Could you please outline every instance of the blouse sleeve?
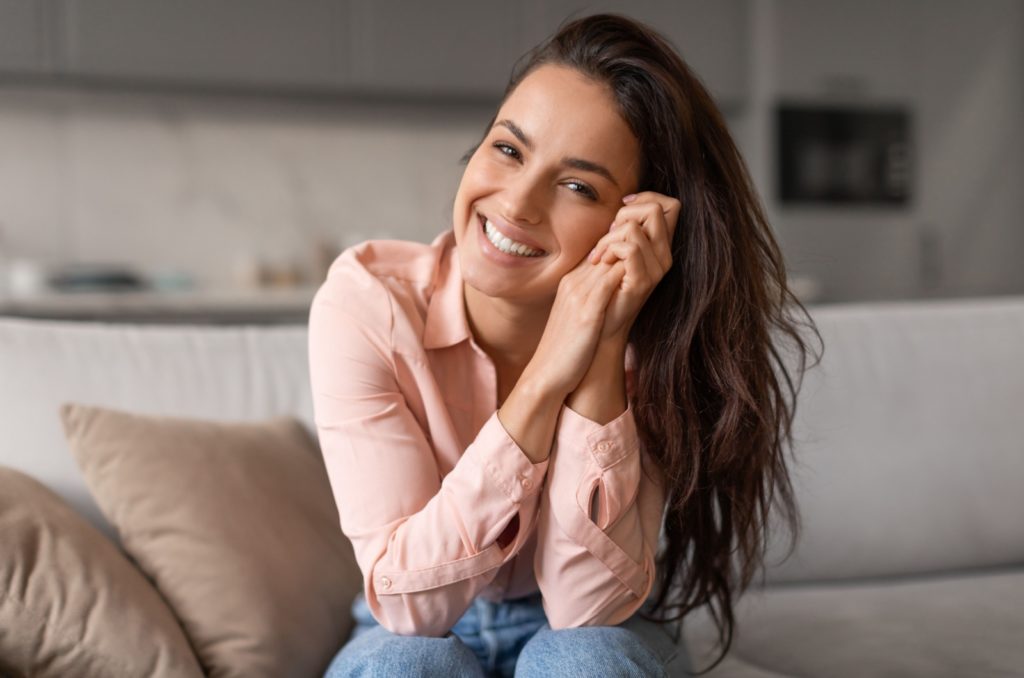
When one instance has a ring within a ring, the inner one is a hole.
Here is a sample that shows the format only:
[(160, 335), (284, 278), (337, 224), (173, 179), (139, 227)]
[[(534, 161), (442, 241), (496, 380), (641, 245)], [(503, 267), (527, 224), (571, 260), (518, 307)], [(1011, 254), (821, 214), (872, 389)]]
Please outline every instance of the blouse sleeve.
[(367, 604), (379, 623), (397, 635), (443, 636), (456, 623), (474, 598), (521, 549), (533, 529), (548, 461), (533, 464), (492, 414), (450, 473), (442, 477), (431, 445), (400, 391), (390, 330), (393, 322), (390, 294), (378, 281), (346, 276), (335, 269), (313, 299), (309, 320), (309, 362), (315, 422), (343, 533), (351, 540), (363, 577)]
[(548, 481), (540, 499), (535, 572), (551, 628), (620, 624), (636, 612), (647, 598), (653, 585), (655, 572), (654, 559), (660, 533), (665, 496), (659, 475), (641, 452), (631, 406), (617, 418), (603, 426), (563, 405), (551, 455)]

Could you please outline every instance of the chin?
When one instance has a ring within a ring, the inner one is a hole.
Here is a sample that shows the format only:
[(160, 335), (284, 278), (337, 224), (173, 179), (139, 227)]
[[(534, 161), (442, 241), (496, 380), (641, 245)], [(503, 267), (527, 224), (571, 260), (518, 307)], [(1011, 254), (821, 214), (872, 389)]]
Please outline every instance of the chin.
[(484, 296), (530, 306), (553, 302), (555, 291), (548, 295), (541, 294), (533, 287), (525, 289), (522, 280), (493, 267), (489, 262), (471, 256), (463, 258), (460, 253), (460, 266), (462, 278), (465, 284)]
[(490, 297), (505, 297), (516, 288), (508, 278), (489, 267), (488, 263), (470, 255), (464, 253), (460, 244), (459, 261), (461, 273), (464, 283), (481, 293)]

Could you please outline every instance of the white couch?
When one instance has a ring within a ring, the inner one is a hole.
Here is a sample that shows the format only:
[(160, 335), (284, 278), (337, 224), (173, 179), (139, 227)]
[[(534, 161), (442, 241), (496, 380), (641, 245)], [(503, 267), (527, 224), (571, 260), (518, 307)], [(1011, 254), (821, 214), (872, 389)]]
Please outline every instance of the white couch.
[[(965, 300), (819, 306), (810, 308), (826, 343), (823, 363), (806, 376), (798, 410), (795, 487), (805, 525), (795, 556), (767, 569), (766, 588), (752, 591), (739, 602), (739, 628), (732, 652), (711, 676), (1024, 676), (1024, 296)], [(49, 486), (110, 537), (117, 538), (91, 498), (64, 439), (58, 415), (59, 403), (74, 401), (146, 413), (235, 420), (257, 420), (281, 414), (295, 415), (313, 429), (304, 326), (123, 325), (0, 318), (0, 464), (24, 471)], [(710, 627), (704, 614), (697, 614), (684, 624), (691, 653), (706, 667)], [(771, 550), (772, 562), (779, 560), (781, 537)]]

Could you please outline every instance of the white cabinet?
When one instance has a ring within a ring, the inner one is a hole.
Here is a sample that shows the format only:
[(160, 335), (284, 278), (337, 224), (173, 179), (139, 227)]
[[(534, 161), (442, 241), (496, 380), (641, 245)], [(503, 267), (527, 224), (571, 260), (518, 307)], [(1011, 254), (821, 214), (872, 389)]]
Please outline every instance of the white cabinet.
[(119, 0), (62, 0), (59, 4), (60, 30), (63, 44), (61, 69), (69, 75), (186, 84), (304, 88), (329, 88), (343, 86), (348, 79), (347, 3), (334, 0), (187, 0), (161, 1)]

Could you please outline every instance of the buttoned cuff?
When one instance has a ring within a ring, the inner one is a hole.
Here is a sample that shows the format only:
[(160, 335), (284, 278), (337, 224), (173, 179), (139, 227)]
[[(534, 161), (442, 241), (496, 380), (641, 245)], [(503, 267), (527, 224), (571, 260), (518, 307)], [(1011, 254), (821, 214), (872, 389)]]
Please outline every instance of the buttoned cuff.
[(639, 443), (636, 426), (631, 407), (627, 406), (626, 410), (616, 418), (604, 425), (598, 423), (585, 417), (563, 404), (557, 434), (558, 450), (571, 450), (589, 454), (600, 469), (607, 469), (639, 449)]
[(495, 411), (480, 430), (474, 443), (465, 452), (509, 498), (513, 503), (520, 504), (528, 498), (537, 494), (541, 487), (549, 464), (549, 458), (535, 464), (529, 459), (503, 426)]

